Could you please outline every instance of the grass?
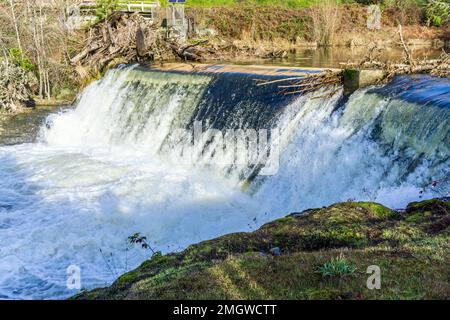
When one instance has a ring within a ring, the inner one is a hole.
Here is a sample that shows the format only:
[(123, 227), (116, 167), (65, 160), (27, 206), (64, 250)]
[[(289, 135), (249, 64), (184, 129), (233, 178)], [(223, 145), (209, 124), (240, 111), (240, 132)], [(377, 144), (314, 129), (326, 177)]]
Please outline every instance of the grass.
[[(450, 294), (448, 280), (450, 276), (449, 262), (450, 217), (449, 202), (433, 200), (410, 204), (405, 212), (396, 212), (376, 203), (361, 203), (349, 202), (336, 204), (326, 208), (309, 210), (301, 214), (294, 214), (265, 225), (255, 232), (231, 234), (191, 246), (181, 253), (158, 255), (144, 262), (140, 267), (121, 277), (110, 287), (81, 293), (75, 299), (426, 299), (446, 299)], [(375, 264), (381, 268), (381, 290), (370, 290), (366, 287), (367, 267)], [(270, 249), (276, 247), (281, 248), (282, 256), (271, 256)]]
[[(246, 5), (271, 6), (276, 6), (288, 8), (307, 8), (313, 5), (320, 3), (321, 0), (187, 0), (186, 5), (188, 7), (201, 7), (205, 8), (216, 7), (230, 7)], [(142, 2), (146, 4), (156, 2), (153, 0), (119, 0), (119, 3), (135, 3), (139, 4)], [(163, 6), (169, 5), (167, 0), (160, 0), (160, 4)], [(350, 2), (349, 1), (337, 0), (338, 3)]]
[(341, 254), (339, 257), (333, 258), (329, 261), (321, 265), (317, 268), (316, 272), (324, 277), (340, 277), (353, 276), (357, 269), (354, 265), (350, 264), (346, 258)]

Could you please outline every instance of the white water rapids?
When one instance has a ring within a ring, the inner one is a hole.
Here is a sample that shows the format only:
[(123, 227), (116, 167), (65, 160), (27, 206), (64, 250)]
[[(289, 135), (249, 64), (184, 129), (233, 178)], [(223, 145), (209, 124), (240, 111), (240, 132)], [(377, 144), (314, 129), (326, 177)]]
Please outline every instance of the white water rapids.
[[(343, 107), (337, 108), (340, 92), (327, 99), (322, 93), (300, 97), (286, 105), (272, 120), (281, 133), (281, 151), (279, 172), (272, 176), (258, 176), (247, 191), (242, 188), (243, 182), (238, 170), (222, 167), (177, 163), (166, 138), (176, 129), (187, 127), (212, 107), (202, 102), (212, 89), (214, 80), (207, 76), (167, 74), (140, 71), (129, 68), (111, 71), (100, 81), (87, 88), (75, 109), (50, 116), (35, 143), (0, 147), (0, 298), (24, 299), (41, 298), (65, 298), (78, 292), (66, 288), (67, 266), (74, 265), (80, 266), (83, 289), (108, 285), (123, 273), (130, 270), (149, 257), (149, 252), (137, 248), (127, 249), (127, 237), (136, 232), (144, 234), (155, 249), (165, 252), (181, 250), (190, 244), (232, 232), (254, 230), (262, 224), (290, 213), (350, 199), (377, 201), (395, 208), (403, 207), (410, 201), (444, 194), (448, 188), (448, 180), (437, 191), (426, 187), (433, 181), (446, 178), (449, 173), (449, 108), (419, 105), (361, 90), (353, 94)], [(228, 127), (243, 128), (261, 110), (246, 111), (254, 107), (242, 103), (234, 114), (226, 114)]]

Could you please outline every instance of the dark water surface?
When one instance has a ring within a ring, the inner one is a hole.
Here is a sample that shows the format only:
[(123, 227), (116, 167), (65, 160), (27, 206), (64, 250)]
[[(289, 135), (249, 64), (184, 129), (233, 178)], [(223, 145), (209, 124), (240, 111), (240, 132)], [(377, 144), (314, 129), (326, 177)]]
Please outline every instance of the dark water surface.
[(50, 106), (40, 106), (34, 109), (30, 109), (18, 114), (9, 114), (0, 112), (0, 145), (10, 145), (34, 142), (36, 138), (40, 128), (49, 114), (62, 110), (62, 107)]

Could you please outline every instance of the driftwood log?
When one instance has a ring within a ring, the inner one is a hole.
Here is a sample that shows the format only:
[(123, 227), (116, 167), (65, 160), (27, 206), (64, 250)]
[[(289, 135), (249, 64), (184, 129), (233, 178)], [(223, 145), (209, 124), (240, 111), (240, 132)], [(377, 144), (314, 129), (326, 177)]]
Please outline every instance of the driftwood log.
[(208, 40), (204, 40), (193, 44), (182, 47), (175, 43), (171, 43), (170, 45), (173, 51), (177, 56), (183, 60), (188, 61), (186, 60), (195, 61), (200, 61), (202, 60), (201, 53), (197, 50), (194, 48), (208, 43)]

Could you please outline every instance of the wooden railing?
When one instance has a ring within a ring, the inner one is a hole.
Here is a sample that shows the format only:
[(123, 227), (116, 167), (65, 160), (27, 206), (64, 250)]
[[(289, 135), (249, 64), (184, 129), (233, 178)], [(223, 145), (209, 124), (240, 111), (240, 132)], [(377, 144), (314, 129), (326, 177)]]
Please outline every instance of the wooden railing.
[(152, 12), (153, 9), (159, 7), (160, 5), (158, 1), (151, 1), (153, 2), (148, 1), (144, 2), (145, 1), (129, 1), (125, 2), (119, 2), (117, 9), (117, 10), (121, 11), (134, 12)]
[[(115, 11), (129, 12), (152, 13), (154, 9), (159, 7), (160, 5), (159, 1), (147, 1), (131, 0), (125, 1), (119, 1), (116, 7)], [(80, 13), (83, 15), (92, 14), (97, 9), (97, 5), (96, 1), (84, 1), (79, 5)]]

